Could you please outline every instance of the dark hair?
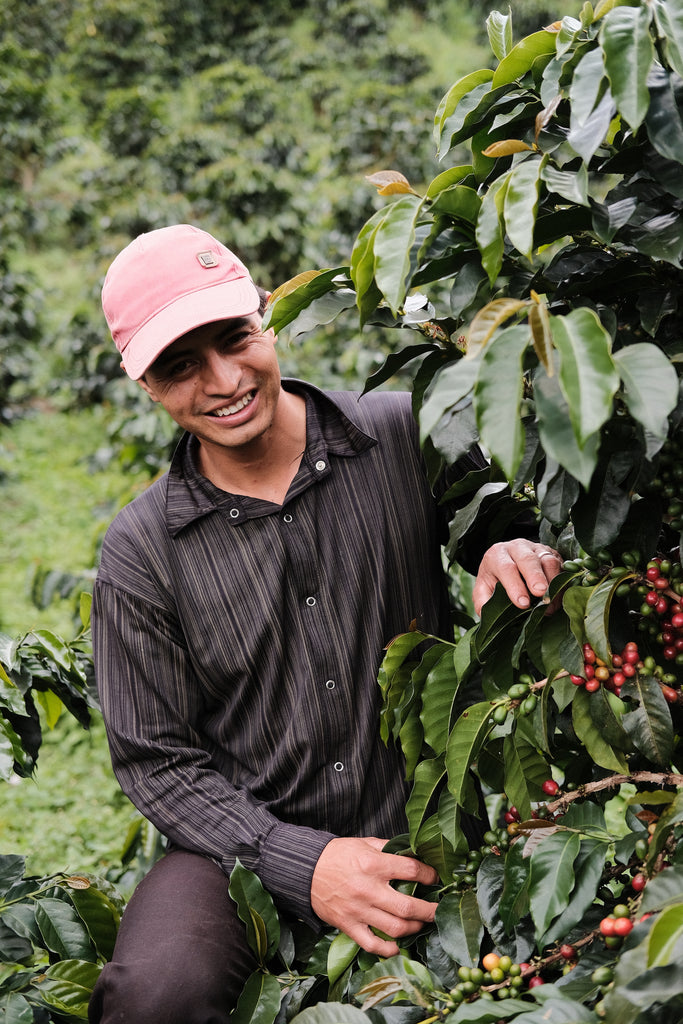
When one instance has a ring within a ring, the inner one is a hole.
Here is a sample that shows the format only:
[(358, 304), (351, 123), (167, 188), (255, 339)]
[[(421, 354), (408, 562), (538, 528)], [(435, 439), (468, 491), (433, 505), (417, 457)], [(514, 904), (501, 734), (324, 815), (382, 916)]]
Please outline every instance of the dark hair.
[(258, 311), (259, 315), (263, 316), (267, 305), (269, 293), (259, 285), (255, 285), (255, 287), (259, 297), (259, 304)]

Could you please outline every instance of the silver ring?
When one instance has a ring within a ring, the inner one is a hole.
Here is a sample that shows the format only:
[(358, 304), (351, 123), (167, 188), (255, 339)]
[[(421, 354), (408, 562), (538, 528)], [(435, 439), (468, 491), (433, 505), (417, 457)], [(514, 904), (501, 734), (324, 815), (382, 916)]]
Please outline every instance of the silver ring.
[(555, 559), (557, 557), (555, 553), (546, 551), (547, 552), (542, 552), (539, 556), (540, 559), (546, 558), (550, 558), (551, 557)]

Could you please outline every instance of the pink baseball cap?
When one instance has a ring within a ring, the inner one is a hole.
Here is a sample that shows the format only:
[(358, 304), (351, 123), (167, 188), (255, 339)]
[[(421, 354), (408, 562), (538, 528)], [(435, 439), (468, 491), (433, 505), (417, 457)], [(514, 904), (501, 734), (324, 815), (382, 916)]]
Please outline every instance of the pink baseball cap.
[(109, 268), (102, 290), (102, 307), (114, 341), (121, 355), (124, 368), (132, 379), (139, 379), (165, 348), (190, 330), (214, 321), (251, 315), (259, 309), (259, 295), (246, 267), (236, 256), (207, 232), (187, 224), (179, 224), (141, 234), (119, 253)]

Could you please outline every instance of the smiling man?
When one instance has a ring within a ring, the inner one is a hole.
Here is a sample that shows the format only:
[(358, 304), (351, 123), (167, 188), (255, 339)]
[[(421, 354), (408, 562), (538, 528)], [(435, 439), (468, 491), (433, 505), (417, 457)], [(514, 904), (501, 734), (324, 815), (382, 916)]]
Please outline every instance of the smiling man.
[[(186, 430), (167, 474), (119, 513), (106, 535), (93, 601), (93, 640), (97, 679), (115, 772), (132, 802), (169, 838), (169, 851), (139, 885), (124, 914), (112, 962), (105, 966), (90, 1003), (90, 1021), (144, 1024), (226, 1023), (247, 975), (255, 966), (226, 884), (236, 858), (258, 874), (282, 912), (320, 928), (321, 921), (344, 931), (370, 952), (385, 956), (434, 917), (435, 904), (397, 892), (391, 881), (437, 882), (435, 870), (423, 863), (381, 852), (386, 840), (406, 830), (404, 767), (399, 750), (380, 741), (377, 672), (385, 644), (414, 620), (424, 631), (443, 636), (450, 629), (448, 596), (439, 553), (444, 524), (425, 477), (409, 394), (327, 394), (302, 381), (280, 379), (274, 333), (261, 330), (266, 294), (255, 286), (241, 261), (211, 236), (190, 225), (176, 225), (139, 236), (115, 259), (104, 282), (103, 307), (125, 371)], [(476, 587), (480, 605), (500, 581), (521, 607), (545, 591), (561, 562), (549, 549), (524, 539), (489, 548), (483, 557)]]

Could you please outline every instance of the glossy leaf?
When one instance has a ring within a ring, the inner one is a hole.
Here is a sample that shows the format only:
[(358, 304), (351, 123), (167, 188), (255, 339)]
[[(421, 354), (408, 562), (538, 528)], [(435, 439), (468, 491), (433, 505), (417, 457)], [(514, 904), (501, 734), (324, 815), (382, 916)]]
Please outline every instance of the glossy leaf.
[(422, 199), (414, 195), (406, 195), (390, 205), (380, 223), (374, 236), (374, 275), (377, 286), (384, 296), (394, 315), (404, 302), (410, 267), (411, 247), (415, 238), (416, 225), (422, 206)]
[(446, 776), (446, 771), (443, 758), (431, 760), (424, 760), (420, 762), (415, 771), (413, 786), (406, 806), (406, 810), (409, 826), (409, 835), (412, 848), (416, 849), (417, 837), (418, 833), (426, 817), (430, 804)]
[(82, 921), (70, 904), (62, 900), (50, 898), (43, 898), (36, 905), (36, 922), (42, 935), (45, 947), (58, 955), (61, 959), (95, 961), (96, 956), (87, 931)]
[(548, 376), (552, 376), (554, 372), (552, 345), (552, 334), (550, 326), (550, 317), (546, 303), (533, 294), (529, 309), (528, 318), (534, 350), (538, 359)]
[(543, 30), (526, 37), (518, 42), (499, 64), (494, 74), (491, 85), (493, 89), (509, 84), (522, 78), (537, 62), (548, 61), (555, 53), (555, 41), (554, 34)]
[(664, 697), (659, 683), (655, 678), (640, 672), (623, 684), (622, 697), (638, 701), (638, 707), (623, 716), (623, 725), (635, 747), (655, 765), (664, 766), (668, 764), (673, 754), (674, 733), (670, 710)]
[(489, 15), (486, 22), (486, 26), (490, 45), (495, 57), (500, 61), (504, 59), (512, 49), (513, 43), (512, 20), (511, 12), (505, 15), (495, 9)]
[(588, 195), (588, 176), (585, 164), (581, 164), (576, 170), (567, 171), (556, 168), (552, 163), (545, 163), (540, 176), (550, 192), (554, 193), (569, 201), (586, 207), (590, 206)]
[(451, 137), (460, 130), (468, 113), (475, 108), (481, 97), (490, 90), (490, 83), (494, 73), (489, 68), (472, 72), (454, 84), (443, 98), (436, 112), (434, 134), (439, 156), (443, 156), (451, 147)]
[(664, 0), (655, 0), (652, 7), (659, 30), (659, 34), (663, 41), (666, 55), (671, 66), (679, 76), (683, 78), (683, 8), (680, 3), (671, 3)]
[(81, 889), (73, 889), (69, 895), (88, 932), (89, 936), (99, 955), (105, 960), (111, 959), (121, 916), (118, 908), (106, 894), (95, 885), (91, 885), (87, 888)]
[(649, 105), (648, 76), (655, 54), (654, 45), (649, 32), (651, 13), (647, 7), (618, 6), (608, 13), (602, 22), (599, 36), (605, 59), (605, 68), (610, 81), (611, 91), (619, 112), (634, 131), (638, 129), (645, 117)]
[(433, 645), (431, 658), (434, 659), (421, 687), (421, 710), (420, 715), (424, 730), (424, 739), (436, 754), (444, 753), (449, 730), (450, 711), (459, 683), (454, 664), (454, 650), (453, 645)]
[(499, 910), (501, 920), (508, 933), (512, 931), (514, 926), (526, 915), (529, 905), (528, 887), (529, 888), (530, 859), (523, 854), (523, 843), (515, 842), (510, 846), (505, 858), (504, 867), (504, 888), (500, 899)]
[(462, 893), (452, 892), (446, 894), (440, 901), (436, 911), (435, 920), (441, 944), (446, 953), (459, 965), (473, 966), (478, 964), (480, 947), (484, 932), (476, 895), (471, 889)]
[(390, 195), (412, 193), (414, 192), (408, 180), (401, 172), (392, 170), (384, 170), (366, 176), (366, 180), (377, 188), (378, 193), (383, 196)]
[(248, 978), (240, 995), (236, 1006), (231, 1015), (231, 1021), (235, 1024), (273, 1024), (279, 1010), (281, 1002), (281, 988), (276, 978), (272, 975), (256, 971)]
[(433, 387), (421, 407), (419, 416), (421, 440), (423, 441), (430, 436), (446, 411), (459, 404), (461, 400), (472, 392), (479, 372), (480, 362), (474, 358), (466, 360), (462, 358), (445, 366), (435, 378)]
[(503, 204), (503, 212), (506, 232), (511, 242), (522, 255), (531, 258), (539, 194), (540, 177), (546, 158), (529, 157), (515, 164), (510, 174)]
[(587, 488), (597, 462), (599, 437), (597, 433), (587, 439), (581, 448), (578, 444), (571, 420), (569, 404), (560, 386), (557, 373), (551, 378), (540, 369), (534, 377), (534, 396), (536, 403), (540, 439), (544, 449), (555, 461)]
[(483, 266), (492, 285), (495, 282), (502, 267), (504, 248), (504, 221), (503, 216), (505, 197), (509, 179), (509, 173), (495, 183), (485, 194), (482, 201), (476, 227), (476, 239), (481, 255)]
[(328, 951), (327, 970), (330, 986), (336, 982), (353, 961), (360, 948), (356, 942), (341, 931), (333, 940)]
[(486, 738), (493, 727), (493, 721), (491, 717), (492, 706), (491, 702), (486, 701), (475, 704), (462, 713), (450, 733), (446, 749), (446, 766), (448, 774), (448, 788), (460, 805), (476, 814), (477, 808), (468, 797), (470, 782), (469, 770)]
[(44, 1003), (58, 1012), (80, 1020), (87, 1020), (89, 1000), (101, 970), (101, 966), (75, 959), (66, 959), (49, 967), (34, 983), (36, 989)]
[(524, 452), (524, 433), (520, 412), (523, 390), (523, 357), (529, 342), (529, 332), (526, 325), (517, 325), (500, 332), (484, 351), (481, 366), (474, 393), (474, 403), (481, 440), (508, 479), (514, 478)]
[(265, 963), (276, 951), (280, 940), (280, 926), (278, 916), (271, 896), (264, 888), (257, 875), (242, 865), (238, 858), (229, 879), (229, 893), (237, 907), (238, 915), (246, 926), (247, 938), (250, 947), (261, 963)]
[(650, 92), (650, 103), (645, 122), (648, 135), (657, 152), (664, 157), (677, 163), (683, 163), (683, 118), (674, 93), (675, 79), (664, 69), (655, 65), (651, 72), (648, 84)]
[(611, 338), (594, 312), (586, 308), (577, 308), (564, 317), (551, 317), (551, 330), (554, 342), (561, 355), (560, 382), (568, 403), (570, 418), (579, 447), (583, 448), (589, 438), (593, 436), (610, 416), (614, 395), (619, 385), (619, 378), (611, 354)]
[(658, 438), (666, 438), (668, 429), (668, 417), (678, 402), (678, 378), (674, 367), (662, 351), (654, 344), (638, 343), (626, 347), (614, 354), (614, 362), (625, 386), (625, 400), (631, 414), (647, 430)]
[(532, 854), (529, 885), (530, 910), (536, 929), (536, 933), (539, 939), (545, 935), (551, 922), (566, 909), (574, 883), (574, 864), (580, 849), (580, 838), (575, 832), (559, 831), (543, 838)]
[(622, 773), (628, 771), (628, 765), (622, 753), (614, 748), (606, 741), (591, 714), (590, 699), (592, 695), (588, 693), (581, 687), (577, 687), (572, 704), (572, 724), (578, 738), (584, 745), (590, 757), (599, 765), (607, 770)]

